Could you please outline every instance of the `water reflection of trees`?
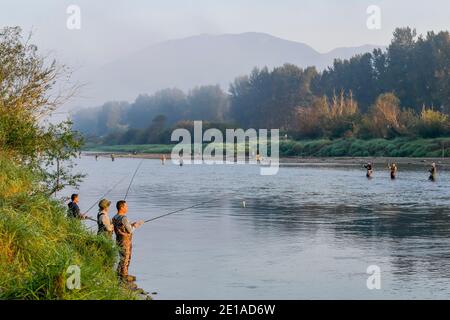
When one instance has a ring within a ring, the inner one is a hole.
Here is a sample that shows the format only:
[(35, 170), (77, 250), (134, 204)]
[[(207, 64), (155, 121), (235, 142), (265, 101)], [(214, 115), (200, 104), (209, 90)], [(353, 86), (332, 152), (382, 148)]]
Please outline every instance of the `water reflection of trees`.
[(384, 205), (372, 206), (354, 206), (350, 204), (334, 206), (315, 204), (299, 204), (279, 198), (261, 199), (251, 199), (251, 205), (244, 210), (239, 210), (239, 219), (249, 219), (256, 230), (274, 234), (301, 233), (303, 237), (312, 237), (320, 231), (324, 231), (343, 243), (347, 243), (351, 246), (363, 249), (371, 248), (384, 251), (390, 255), (393, 272), (400, 276), (406, 276), (416, 274), (418, 270), (427, 271), (423, 276), (435, 276), (445, 278), (450, 278), (450, 209), (446, 207), (432, 207)]

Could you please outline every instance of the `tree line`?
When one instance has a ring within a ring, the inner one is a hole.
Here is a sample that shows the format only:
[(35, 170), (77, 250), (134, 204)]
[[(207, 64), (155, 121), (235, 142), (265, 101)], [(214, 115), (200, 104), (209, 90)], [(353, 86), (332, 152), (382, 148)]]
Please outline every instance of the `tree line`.
[(205, 86), (196, 88), (187, 93), (177, 89), (165, 89), (150, 95), (140, 95), (133, 103), (119, 102), (109, 102), (98, 108), (83, 110), (74, 115), (75, 127), (86, 135), (101, 137), (103, 142), (126, 144), (153, 143), (169, 143), (172, 128), (189, 125), (192, 120), (201, 120), (225, 127), (256, 128), (277, 128), (296, 139), (325, 137), (330, 138), (355, 137), (366, 139), (405, 136), (436, 137), (450, 134), (450, 35), (448, 31), (432, 32), (418, 36), (415, 30), (408, 27), (395, 29), (390, 45), (385, 50), (377, 49), (370, 53), (357, 55), (347, 60), (336, 59), (332, 65), (320, 73), (314, 66), (302, 68), (288, 63), (270, 70), (266, 67), (253, 69), (250, 74), (235, 78), (226, 94), (219, 86)]

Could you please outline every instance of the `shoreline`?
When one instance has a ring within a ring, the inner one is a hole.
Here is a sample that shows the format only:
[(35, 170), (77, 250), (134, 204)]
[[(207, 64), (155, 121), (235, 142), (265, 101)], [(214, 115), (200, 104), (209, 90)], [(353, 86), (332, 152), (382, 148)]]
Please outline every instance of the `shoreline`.
[[(310, 165), (314, 166), (327, 165), (352, 166), (359, 166), (368, 162), (371, 162), (375, 165), (386, 165), (393, 162), (399, 165), (427, 166), (434, 162), (438, 165), (442, 167), (450, 168), (450, 158), (406, 157), (280, 157), (280, 166), (301, 165)], [(115, 158), (128, 158), (147, 159), (160, 160), (161, 156), (165, 156), (167, 160), (171, 160), (171, 154), (161, 153), (141, 153), (119, 152), (112, 153), (110, 152), (103, 152), (83, 151), (81, 155), (93, 157), (97, 155), (101, 158), (110, 158), (111, 154), (113, 154)]]

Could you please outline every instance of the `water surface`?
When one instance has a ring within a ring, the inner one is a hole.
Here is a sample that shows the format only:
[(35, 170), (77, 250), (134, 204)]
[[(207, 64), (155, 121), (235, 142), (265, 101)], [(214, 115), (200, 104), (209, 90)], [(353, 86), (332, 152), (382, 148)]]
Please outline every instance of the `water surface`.
[[(450, 172), (440, 171), (438, 182), (427, 182), (427, 167), (399, 167), (398, 180), (390, 181), (388, 169), (375, 167), (374, 179), (368, 180), (360, 167), (298, 165), (282, 167), (276, 176), (260, 176), (258, 166), (246, 165), (187, 165), (180, 167), (167, 162), (163, 167), (159, 160), (144, 160), (127, 197), (130, 220), (147, 219), (207, 200), (212, 202), (146, 224), (135, 233), (132, 262), (130, 272), (138, 277), (138, 285), (151, 292), (156, 291), (155, 299), (348, 299), (450, 298)], [(88, 174), (79, 191), (81, 198), (81, 210), (86, 209), (120, 179), (127, 177), (108, 197), (114, 202), (124, 197), (131, 177), (140, 160), (119, 158), (112, 162), (108, 159), (83, 156), (77, 169)], [(370, 264), (381, 268), (381, 290), (369, 290), (365, 284), (369, 275), (365, 272)]]

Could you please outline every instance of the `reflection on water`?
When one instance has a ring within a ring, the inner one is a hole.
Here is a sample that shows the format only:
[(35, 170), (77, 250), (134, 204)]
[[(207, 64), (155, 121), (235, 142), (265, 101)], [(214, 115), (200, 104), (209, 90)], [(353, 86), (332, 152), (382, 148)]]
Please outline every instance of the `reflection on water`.
[[(450, 298), (450, 172), (440, 171), (437, 183), (427, 181), (427, 168), (399, 168), (398, 180), (390, 181), (388, 169), (376, 170), (372, 180), (365, 179), (365, 171), (358, 167), (306, 166), (294, 166), (282, 167), (276, 176), (260, 176), (258, 167), (247, 165), (188, 165), (181, 167), (167, 163), (164, 167), (157, 160), (145, 160), (134, 181), (128, 199), (131, 220), (147, 219), (207, 200), (215, 201), (147, 224), (137, 231), (134, 238), (134, 250), (130, 272), (138, 277), (138, 284), (149, 291), (158, 291), (157, 299), (222, 299), (383, 298)], [(117, 159), (113, 162), (101, 157), (97, 163), (93, 157), (84, 157), (79, 162), (79, 169), (89, 174), (79, 191), (83, 208), (87, 208), (108, 189), (124, 176), (131, 177), (140, 159)], [(368, 265), (378, 265), (381, 269), (381, 290), (368, 290), (366, 286)], [(108, 196), (114, 201), (123, 197), (129, 184), (128, 178)]]

